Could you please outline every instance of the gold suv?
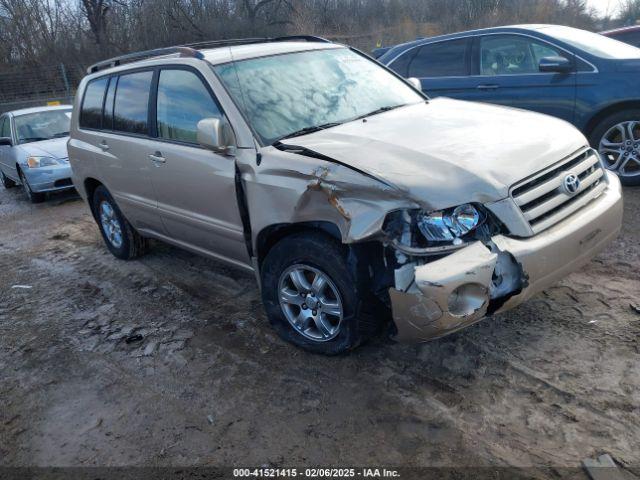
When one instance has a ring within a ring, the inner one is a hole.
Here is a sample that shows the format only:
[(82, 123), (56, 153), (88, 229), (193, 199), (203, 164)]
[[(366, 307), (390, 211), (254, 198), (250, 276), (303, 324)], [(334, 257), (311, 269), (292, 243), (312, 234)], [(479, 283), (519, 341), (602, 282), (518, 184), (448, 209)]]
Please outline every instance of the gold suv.
[(68, 148), (75, 186), (89, 205), (109, 249), (117, 258), (130, 259), (143, 254), (151, 237), (256, 273), (269, 321), (284, 339), (313, 352), (333, 354), (351, 350), (387, 324), (398, 341), (423, 341), (450, 333), (492, 314), (512, 308), (592, 258), (614, 238), (621, 225), (622, 203), (619, 179), (603, 169), (601, 159), (580, 132), (566, 122), (539, 114), (496, 106), (445, 99), (430, 100), (408, 81), (355, 50), (314, 37), (283, 38), (199, 44), (131, 54), (94, 65), (81, 83), (75, 103)]

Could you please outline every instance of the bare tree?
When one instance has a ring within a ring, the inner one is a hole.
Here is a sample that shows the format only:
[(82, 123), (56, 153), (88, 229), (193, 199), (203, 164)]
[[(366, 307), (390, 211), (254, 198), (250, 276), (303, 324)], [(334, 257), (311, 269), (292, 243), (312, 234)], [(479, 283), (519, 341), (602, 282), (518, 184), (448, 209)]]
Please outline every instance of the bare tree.
[(631, 25), (640, 24), (640, 0), (624, 0), (620, 8), (620, 12), (618, 18), (621, 24), (626, 25)]

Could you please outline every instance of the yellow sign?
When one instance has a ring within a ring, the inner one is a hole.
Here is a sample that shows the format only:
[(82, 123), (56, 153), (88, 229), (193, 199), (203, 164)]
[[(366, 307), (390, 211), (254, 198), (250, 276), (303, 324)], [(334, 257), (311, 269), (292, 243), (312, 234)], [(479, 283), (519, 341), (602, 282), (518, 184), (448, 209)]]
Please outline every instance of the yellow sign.
[(47, 106), (57, 106), (61, 105), (61, 102), (59, 101), (47, 101)]

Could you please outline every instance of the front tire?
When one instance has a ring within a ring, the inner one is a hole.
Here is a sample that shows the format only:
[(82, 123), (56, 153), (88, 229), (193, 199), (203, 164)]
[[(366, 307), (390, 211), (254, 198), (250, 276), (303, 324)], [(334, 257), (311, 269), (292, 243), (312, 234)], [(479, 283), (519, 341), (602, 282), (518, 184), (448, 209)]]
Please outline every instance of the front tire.
[(31, 203), (35, 204), (44, 202), (46, 198), (46, 194), (40, 192), (36, 192), (32, 191), (31, 187), (28, 182), (22, 170), (18, 171), (22, 185), (27, 196)]
[(0, 172), (0, 179), (5, 189), (15, 188), (16, 184), (13, 180), (9, 179), (3, 172)]
[(640, 185), (640, 109), (630, 109), (613, 114), (602, 120), (593, 131), (590, 136), (590, 144), (600, 152), (608, 169), (616, 173), (623, 185), (634, 186)]
[(336, 355), (352, 350), (376, 333), (381, 325), (381, 317), (375, 315), (374, 309), (367, 309), (365, 303), (370, 294), (358, 285), (363, 285), (347, 265), (347, 249), (330, 236), (314, 232), (295, 233), (282, 240), (272, 248), (264, 260), (261, 273), (263, 302), (271, 324), (282, 339), (310, 352), (328, 355)]
[(110, 252), (116, 257), (123, 260), (130, 260), (142, 256), (147, 250), (148, 245), (147, 240), (135, 231), (135, 230), (122, 214), (115, 201), (107, 189), (103, 186), (99, 186), (95, 191), (93, 197), (93, 209), (94, 215), (105, 243)]

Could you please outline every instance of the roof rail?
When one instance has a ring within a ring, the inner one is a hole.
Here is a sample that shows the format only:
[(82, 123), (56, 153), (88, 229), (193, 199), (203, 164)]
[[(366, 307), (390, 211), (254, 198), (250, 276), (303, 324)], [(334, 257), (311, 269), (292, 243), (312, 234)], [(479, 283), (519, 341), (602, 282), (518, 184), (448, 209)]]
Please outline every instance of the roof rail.
[(148, 58), (166, 55), (177, 54), (181, 57), (186, 57), (203, 58), (202, 54), (193, 48), (186, 46), (174, 46), (131, 53), (116, 57), (91, 65), (87, 70), (88, 74), (94, 73), (100, 70), (117, 66), (123, 64)]
[(329, 43), (333, 43), (332, 41), (323, 37), (316, 36), (310, 35), (292, 35), (288, 36), (282, 36), (269, 39), (274, 42), (287, 41), (305, 41), (312, 42)]
[(106, 68), (114, 67), (123, 64), (159, 56), (177, 54), (181, 57), (189, 57), (202, 59), (204, 55), (196, 50), (201, 49), (239, 45), (261, 43), (293, 41), (304, 41), (311, 42), (332, 43), (331, 41), (321, 37), (308, 35), (293, 35), (277, 37), (214, 40), (191, 43), (182, 45), (136, 52), (108, 59), (91, 65), (87, 70), (88, 74), (94, 73)]

